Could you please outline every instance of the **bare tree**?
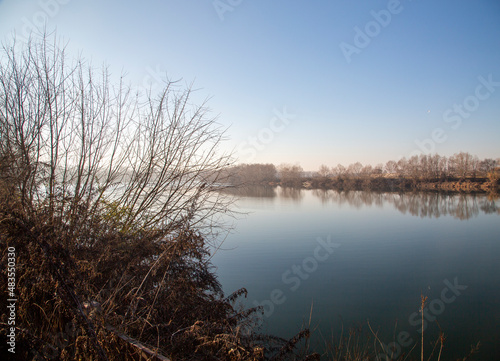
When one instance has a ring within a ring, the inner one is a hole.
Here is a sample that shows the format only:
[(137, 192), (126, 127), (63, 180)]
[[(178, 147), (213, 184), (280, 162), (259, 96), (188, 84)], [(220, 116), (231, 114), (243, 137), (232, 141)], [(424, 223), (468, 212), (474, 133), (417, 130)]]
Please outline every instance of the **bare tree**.
[(303, 168), (299, 165), (282, 164), (278, 166), (278, 170), (279, 178), (282, 184), (286, 186), (299, 186), (302, 184), (303, 172)]
[(229, 176), (229, 180), (231, 184), (237, 186), (256, 185), (260, 184), (265, 185), (276, 181), (277, 176), (277, 172), (276, 167), (272, 164), (241, 164), (236, 166), (232, 167), (228, 170)]
[(385, 168), (386, 170), (389, 175), (396, 175), (398, 170), (398, 166), (397, 162), (393, 160), (390, 160), (386, 163)]
[(367, 165), (363, 166), (360, 172), (360, 175), (365, 178), (370, 177), (370, 176), (373, 172), (373, 167), (370, 165)]
[(397, 165), (398, 173), (400, 177), (404, 178), (410, 175), (409, 170), (408, 160), (404, 157), (399, 160), (398, 159)]
[(349, 165), (347, 170), (348, 174), (358, 178), (360, 177), (363, 166), (360, 162), (355, 162), (357, 163), (351, 164)]
[(13, 48), (3, 47), (4, 60), (0, 65), (0, 120), (1, 154), (12, 154), (13, 161), (8, 171), (10, 180), (15, 184), (23, 206), (32, 213), (43, 204), (55, 219), (70, 214), (68, 227), (75, 231), (111, 205), (118, 205), (123, 211), (121, 227), (149, 227), (161, 225), (166, 230), (175, 229), (181, 224), (213, 226), (210, 220), (215, 213), (226, 210), (228, 203), (215, 192), (223, 181), (223, 171), (231, 162), (230, 155), (221, 153), (220, 146), (224, 133), (216, 123), (205, 103), (198, 106), (191, 104), (192, 87), (182, 89), (177, 82), (167, 81), (163, 92), (156, 96), (150, 95), (142, 102), (127, 89), (122, 82), (116, 87), (111, 87), (109, 74), (106, 69), (97, 75), (83, 58), (69, 65), (64, 48), (60, 50), (54, 36), (54, 44), (45, 39), (39, 43), (30, 42), (24, 52), (17, 54)]
[(341, 164), (338, 164), (333, 170), (332, 169), (333, 173), (337, 175), (337, 177), (342, 177), (346, 175), (347, 171), (346, 167)]
[(495, 169), (497, 165), (497, 161), (489, 158), (490, 159), (485, 159), (479, 163), (479, 171), (486, 175)]
[(420, 160), (419, 156), (414, 156), (410, 157), (407, 162), (407, 171), (409, 176), (412, 180), (416, 180), (420, 178), (421, 178), (422, 174), (420, 164)]
[(437, 154), (428, 157), (429, 161), (429, 170), (430, 176), (434, 179), (438, 179), (442, 177), (444, 175), (443, 158)]
[(477, 158), (468, 153), (464, 152), (459, 153), (455, 154), (450, 158), (450, 162), (451, 162), (456, 175), (456, 176), (462, 178), (460, 179), (465, 179), (468, 175), (472, 175), (473, 168), (477, 170), (477, 165), (473, 165), (477, 162)]
[(318, 175), (323, 178), (328, 178), (331, 174), (330, 168), (327, 166), (323, 164), (322, 164), (319, 169), (318, 171)]
[(373, 174), (378, 175), (382, 175), (384, 172), (384, 165), (382, 163), (378, 163), (373, 169)]
[[(47, 36), (39, 40), (33, 40), (19, 51), (13, 46), (3, 46), (0, 58), (0, 230), (2, 245), (14, 245), (18, 253), (19, 299), (17, 325), (28, 330), (31, 350), (38, 352), (55, 351), (59, 356), (64, 348), (67, 360), (79, 349), (83, 358), (106, 359), (104, 348), (126, 352), (107, 331), (109, 325), (158, 349), (167, 349), (174, 354), (208, 352), (216, 335), (225, 334), (242, 341), (236, 331), (252, 312), (238, 316), (230, 303), (237, 295), (224, 300), (220, 285), (210, 269), (207, 235), (216, 233), (221, 213), (230, 211), (231, 198), (218, 191), (224, 185), (231, 156), (219, 150), (225, 134), (205, 104), (192, 105), (192, 87), (182, 88), (178, 82), (166, 81), (164, 90), (159, 95), (133, 96), (122, 80), (113, 87), (107, 69), (98, 72), (84, 59), (69, 60), (64, 48), (59, 47), (56, 37)], [(72, 341), (61, 346), (56, 337), (70, 324), (85, 333), (86, 338), (76, 342), (77, 335), (64, 333)], [(84, 312), (85, 304), (102, 304), (102, 314), (94, 319)], [(7, 247), (2, 247), (2, 262), (5, 261)], [(246, 355), (250, 358), (253, 348), (249, 347)], [(230, 346), (218, 343), (218, 349)]]

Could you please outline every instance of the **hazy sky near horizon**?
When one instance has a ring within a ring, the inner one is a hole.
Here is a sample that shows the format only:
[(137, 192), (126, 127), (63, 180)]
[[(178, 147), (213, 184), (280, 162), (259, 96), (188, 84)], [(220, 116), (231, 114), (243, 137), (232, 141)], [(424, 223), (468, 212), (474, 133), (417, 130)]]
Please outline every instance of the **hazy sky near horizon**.
[(300, 163), (305, 170), (315, 170), (322, 164), (333, 166), (357, 161), (373, 165), (423, 152), (450, 155), (463, 150), (482, 157), (500, 158), (500, 2), (495, 0), (484, 1), (448, 0), (362, 1), (330, 0), (313, 1), (215, 0), (98, 1), (52, 0), (0, 0), (0, 31), (2, 42), (8, 42), (15, 30), (18, 39), (23, 39), (33, 27), (41, 27), (46, 20), (47, 28), (69, 43), (69, 50), (92, 60), (94, 65), (107, 64), (114, 76), (126, 71), (131, 86), (152, 85), (154, 90), (165, 76), (192, 84), (198, 89), (195, 100), (211, 97), (208, 104), (224, 127), (228, 127), (226, 147), (234, 150), (240, 162)]

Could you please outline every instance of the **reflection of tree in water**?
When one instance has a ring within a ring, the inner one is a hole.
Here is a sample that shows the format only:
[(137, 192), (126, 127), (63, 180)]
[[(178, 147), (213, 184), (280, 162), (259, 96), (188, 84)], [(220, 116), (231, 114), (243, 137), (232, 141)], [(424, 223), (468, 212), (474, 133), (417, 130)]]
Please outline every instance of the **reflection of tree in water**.
[(485, 213), (500, 213), (500, 209), (497, 205), (494, 199), (491, 199), (484, 195), (468, 194), (419, 193), (381, 193), (362, 191), (357, 191), (341, 192), (333, 190), (313, 190), (313, 194), (319, 198), (323, 203), (332, 202), (340, 205), (345, 204), (358, 208), (364, 205), (382, 207), (384, 203), (392, 204), (397, 210), (404, 214), (408, 214), (425, 218), (436, 218), (443, 216), (450, 215), (458, 219), (465, 220), (477, 216), (481, 211)]
[(273, 198), (277, 196), (277, 193), (275, 187), (270, 186), (251, 185), (247, 186), (244, 186), (227, 188), (222, 190), (225, 193), (233, 195), (239, 197), (246, 197), (269, 198)]
[(492, 199), (488, 198), (481, 203), (480, 208), (484, 213), (489, 214), (497, 213), (500, 214), (500, 207), (498, 207), (494, 199)]
[(320, 189), (316, 189), (312, 190), (312, 192), (315, 196), (319, 198), (323, 204), (325, 204), (331, 201), (332, 201), (333, 193), (338, 193), (338, 192), (334, 190)]
[(478, 194), (449, 194), (433, 192), (414, 193), (410, 192), (402, 193), (383, 193), (364, 191), (345, 191), (318, 189), (306, 190), (298, 188), (286, 187), (246, 186), (226, 189), (223, 191), (236, 196), (247, 197), (270, 198), (278, 197), (299, 202), (304, 198), (306, 192), (310, 192), (321, 200), (323, 204), (331, 202), (340, 205), (345, 204), (360, 209), (363, 205), (381, 207), (385, 204), (390, 204), (401, 213), (426, 218), (436, 218), (449, 215), (462, 220), (473, 218), (481, 212), (488, 214), (500, 213), (500, 208), (497, 204), (498, 196)]
[(478, 204), (477, 196), (472, 197), (468, 197), (462, 194), (459, 198), (455, 213), (453, 213), (454, 216), (462, 220), (471, 218), (478, 215), (480, 208)]
[(387, 197), (387, 201), (403, 214), (409, 213), (414, 216), (427, 217), (433, 217), (437, 218), (444, 214), (447, 214), (450, 207), (450, 197), (443, 197), (438, 194), (425, 194), (405, 193), (403, 194), (391, 194)]
[(384, 197), (382, 193), (369, 192), (363, 191), (347, 191), (327, 190), (323, 190), (319, 189), (312, 191), (314, 195), (318, 197), (324, 203), (332, 202), (340, 205), (347, 204), (354, 207), (359, 208), (364, 205), (382, 207), (384, 201)]
[(278, 187), (279, 197), (291, 199), (295, 201), (299, 201), (304, 197), (303, 190), (299, 188), (287, 187), (280, 187), (279, 189)]
[(401, 194), (390, 194), (387, 201), (392, 204), (396, 209), (405, 214), (407, 213), (424, 218), (438, 218), (442, 216), (450, 215), (456, 218), (463, 220), (469, 219), (478, 215), (480, 211), (480, 202), (483, 202), (487, 199), (483, 196), (460, 194), (452, 194), (454, 195), (435, 193), (405, 193)]

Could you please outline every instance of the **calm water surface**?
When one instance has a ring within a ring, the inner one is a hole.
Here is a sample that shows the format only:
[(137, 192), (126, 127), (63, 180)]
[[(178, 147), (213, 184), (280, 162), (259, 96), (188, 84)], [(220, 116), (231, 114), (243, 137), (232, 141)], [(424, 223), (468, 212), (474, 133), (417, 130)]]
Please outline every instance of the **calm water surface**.
[(297, 333), (303, 323), (308, 323), (312, 304), (312, 326), (317, 326), (314, 343), (324, 344), (321, 338), (339, 337), (342, 327), (371, 324), (389, 344), (395, 334), (401, 336), (409, 346), (401, 345), (404, 352), (409, 352), (420, 336), (419, 306), (421, 292), (429, 298), (426, 313), (428, 343), (438, 331), (437, 321), (447, 336), (445, 347), (446, 360), (465, 355), (472, 344), (481, 341), (481, 354), (477, 360), (500, 360), (500, 202), (483, 195), (463, 195), (351, 192), (283, 189), (279, 188), (254, 188), (241, 193), (236, 210), (249, 213), (235, 222), (235, 227), (213, 259), (220, 280), (227, 295), (244, 286), (248, 291), (247, 306), (262, 305), (266, 311), (262, 331), (284, 337), (290, 337)]

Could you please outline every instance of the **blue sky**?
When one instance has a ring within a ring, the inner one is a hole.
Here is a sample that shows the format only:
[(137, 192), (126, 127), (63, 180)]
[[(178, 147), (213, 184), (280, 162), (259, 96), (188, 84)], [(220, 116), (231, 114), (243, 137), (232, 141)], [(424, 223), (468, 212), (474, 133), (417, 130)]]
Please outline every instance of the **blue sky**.
[[(30, 28), (46, 21), (49, 29), (56, 29), (59, 36), (70, 42), (70, 51), (81, 53), (98, 65), (106, 62), (115, 76), (126, 70), (131, 86), (149, 84), (156, 73), (195, 84), (197, 101), (210, 96), (209, 104), (223, 126), (228, 127), (226, 147), (234, 150), (241, 162), (299, 163), (307, 170), (315, 170), (322, 164), (333, 166), (357, 161), (373, 165), (421, 152), (448, 155), (465, 150), (481, 157), (500, 158), (500, 1), (444, 0), (369, 1), (325, 0), (312, 2), (284, 0), (164, 0), (150, 1), (0, 0), (0, 36), (7, 42), (14, 30), (21, 39)], [(282, 120), (275, 114), (286, 114)]]

